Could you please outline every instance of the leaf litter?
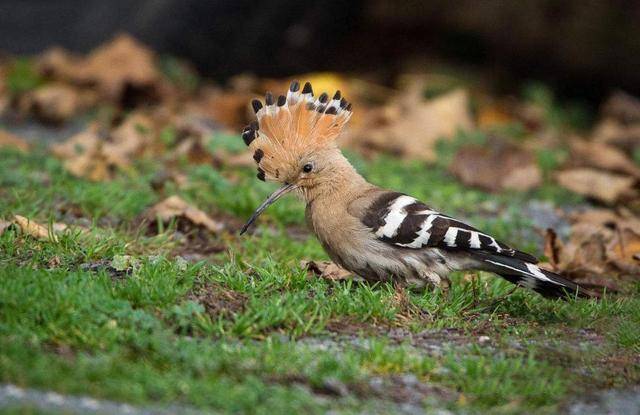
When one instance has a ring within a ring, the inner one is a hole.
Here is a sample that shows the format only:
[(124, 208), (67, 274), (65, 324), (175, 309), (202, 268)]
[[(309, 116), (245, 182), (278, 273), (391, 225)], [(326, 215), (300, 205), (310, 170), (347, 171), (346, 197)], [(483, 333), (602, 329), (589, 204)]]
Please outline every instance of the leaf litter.
[(178, 221), (178, 228), (200, 227), (214, 234), (219, 233), (226, 228), (224, 224), (213, 219), (203, 211), (191, 205), (178, 196), (173, 195), (167, 198), (148, 209), (142, 216), (150, 223), (155, 223), (159, 222), (167, 224), (173, 221)]
[(52, 223), (46, 226), (24, 216), (15, 214), (11, 221), (0, 221), (0, 235), (12, 228), (16, 229), (21, 233), (41, 241), (50, 240), (57, 243), (60, 235), (67, 231), (74, 230), (78, 230), (82, 232), (88, 232), (86, 228), (78, 226), (72, 226), (62, 223)]
[(618, 214), (609, 210), (599, 209), (588, 211), (573, 215), (570, 236), (567, 241), (562, 241), (552, 230), (548, 230), (545, 237), (545, 255), (554, 269), (579, 282), (593, 286), (606, 287), (611, 290), (617, 290), (618, 282), (627, 280), (636, 281), (640, 275), (640, 221), (634, 216), (627, 216)]

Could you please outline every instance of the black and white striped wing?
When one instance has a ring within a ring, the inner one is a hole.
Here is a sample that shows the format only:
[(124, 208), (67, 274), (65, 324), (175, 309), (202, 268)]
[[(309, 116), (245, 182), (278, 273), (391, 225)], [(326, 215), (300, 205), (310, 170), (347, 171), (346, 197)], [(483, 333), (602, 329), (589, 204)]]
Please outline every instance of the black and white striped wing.
[(537, 259), (530, 255), (516, 250), (498, 241), (494, 238), (462, 222), (434, 210), (412, 197), (397, 192), (385, 192), (369, 207), (362, 220), (363, 224), (371, 228), (379, 239), (388, 243), (405, 248), (420, 249), (427, 247), (435, 247), (450, 250), (465, 250), (490, 253), (517, 258), (530, 262), (536, 263)]

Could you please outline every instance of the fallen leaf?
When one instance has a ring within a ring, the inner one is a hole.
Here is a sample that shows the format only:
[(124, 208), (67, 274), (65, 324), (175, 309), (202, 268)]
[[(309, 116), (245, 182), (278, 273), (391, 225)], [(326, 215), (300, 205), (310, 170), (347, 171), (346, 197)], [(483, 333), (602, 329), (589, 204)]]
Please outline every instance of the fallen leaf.
[(570, 142), (571, 150), (575, 160), (580, 164), (610, 171), (629, 174), (635, 177), (640, 177), (640, 168), (621, 150), (611, 145), (600, 142), (590, 142), (579, 139), (575, 139)]
[(115, 170), (116, 165), (110, 163), (103, 154), (102, 149), (102, 143), (103, 141), (94, 128), (90, 128), (73, 136), (64, 142), (53, 145), (51, 148), (54, 155), (63, 160), (63, 165), (65, 169), (75, 176), (79, 177), (83, 177), (93, 181), (101, 181), (111, 179)]
[(539, 186), (542, 182), (542, 174), (531, 153), (518, 147), (511, 143), (493, 138), (488, 144), (483, 146), (475, 145), (466, 146), (459, 149), (449, 167), (450, 172), (466, 185), (478, 187), (496, 192), (509, 189), (522, 191), (526, 191)]
[(639, 146), (640, 140), (640, 123), (625, 125), (615, 119), (607, 118), (597, 124), (592, 133), (592, 142), (599, 142), (613, 145), (618, 147), (630, 155)]
[(37, 117), (46, 122), (59, 123), (63, 122), (73, 117), (80, 108), (80, 99), (77, 90), (69, 86), (62, 84), (50, 84), (37, 89), (28, 95), (31, 110)]
[(101, 96), (112, 101), (121, 101), (127, 89), (132, 88), (138, 91), (150, 91), (158, 88), (158, 83), (161, 78), (155, 63), (155, 54), (132, 37), (126, 34), (120, 34), (107, 43), (100, 46), (94, 50), (86, 57), (75, 56), (60, 48), (55, 48), (49, 51), (40, 59), (39, 66), (41, 72), (57, 80), (83, 86), (95, 87)]
[(580, 223), (587, 223), (604, 226), (611, 228), (615, 226), (616, 222), (620, 220), (620, 216), (616, 214), (613, 210), (607, 209), (590, 209), (580, 212), (576, 212), (569, 215), (569, 218), (573, 224)]
[(435, 160), (435, 146), (438, 140), (452, 138), (458, 131), (471, 129), (474, 125), (469, 109), (469, 96), (465, 90), (458, 89), (426, 101), (422, 99), (421, 88), (416, 86), (396, 101), (374, 114), (376, 118), (367, 122), (360, 132), (353, 132), (353, 136), (350, 141), (351, 145), (375, 148), (408, 158), (429, 161)]
[(545, 254), (555, 270), (579, 282), (614, 289), (618, 289), (615, 280), (620, 277), (640, 277), (640, 221), (636, 218), (626, 218), (616, 215), (606, 214), (604, 210), (599, 209), (573, 217), (574, 222), (572, 226), (569, 239), (565, 242), (561, 241), (552, 230), (548, 230), (545, 236)]
[(146, 152), (152, 152), (161, 146), (156, 138), (157, 134), (152, 119), (144, 114), (134, 112), (130, 115), (108, 135), (99, 133), (97, 128), (94, 124), (86, 130), (71, 137), (64, 142), (52, 145), (51, 147), (53, 154), (62, 159), (64, 167), (75, 176), (87, 178), (93, 181), (109, 180), (113, 178), (117, 169), (127, 170), (135, 159)]
[(193, 113), (206, 117), (229, 129), (238, 130), (252, 120), (254, 115), (249, 106), (251, 99), (257, 96), (244, 92), (224, 91), (212, 88), (205, 88), (199, 95), (199, 99), (191, 103), (189, 110)]
[(20, 215), (14, 215), (13, 223), (20, 228), (21, 232), (40, 240), (49, 240), (58, 241), (57, 234), (67, 229), (67, 225), (58, 223), (53, 223), (51, 229)]
[(607, 204), (613, 204), (618, 201), (630, 198), (636, 195), (634, 188), (636, 181), (633, 177), (620, 175), (589, 168), (578, 168), (559, 172), (556, 176), (558, 183), (562, 186), (574, 192), (603, 202)]
[(193, 224), (204, 228), (213, 233), (217, 233), (221, 231), (225, 228), (224, 224), (220, 223), (209, 217), (206, 213), (199, 209), (190, 205), (180, 197), (175, 195), (169, 197), (150, 208), (144, 215), (149, 221), (153, 222), (157, 220), (167, 223), (175, 219), (182, 218)]
[(30, 147), (28, 143), (23, 139), (5, 130), (0, 129), (0, 148), (7, 147), (13, 147), (18, 149), (22, 151), (27, 151)]
[(129, 165), (135, 158), (143, 154), (153, 143), (156, 135), (153, 120), (148, 116), (141, 113), (135, 112), (130, 115), (117, 127), (109, 134), (109, 138), (104, 142), (102, 151), (104, 156), (109, 162), (122, 167)]
[(571, 236), (568, 242), (562, 245), (556, 245), (557, 251), (556, 255), (558, 260), (556, 267), (563, 273), (575, 277), (580, 277), (593, 274), (598, 275), (602, 275), (610, 271), (607, 261), (605, 245), (611, 236), (609, 230), (598, 226), (586, 223), (582, 223), (574, 226), (571, 231)]
[(60, 47), (53, 47), (42, 54), (37, 61), (37, 66), (40, 73), (45, 77), (64, 82), (72, 82), (76, 80), (77, 76), (77, 67), (83, 64), (81, 58)]
[(619, 222), (614, 236), (611, 241), (607, 246), (607, 257), (620, 269), (624, 272), (631, 274), (640, 275), (640, 260), (638, 260), (640, 253), (640, 222), (636, 221), (627, 221), (625, 222)]
[(301, 267), (307, 270), (313, 274), (329, 280), (345, 280), (354, 278), (353, 274), (330, 261), (309, 261), (303, 260), (301, 263)]
[(140, 89), (153, 87), (159, 78), (159, 73), (155, 65), (155, 56), (153, 52), (128, 35), (122, 33), (108, 43), (99, 47), (88, 56), (80, 72), (86, 79), (97, 83), (99, 90), (109, 97), (117, 99), (123, 95), (125, 88), (129, 86)]

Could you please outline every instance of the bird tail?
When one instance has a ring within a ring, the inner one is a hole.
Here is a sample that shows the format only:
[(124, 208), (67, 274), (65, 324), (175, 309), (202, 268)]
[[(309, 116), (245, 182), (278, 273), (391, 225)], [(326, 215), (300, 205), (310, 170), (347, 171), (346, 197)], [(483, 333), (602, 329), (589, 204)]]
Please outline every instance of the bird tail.
[(532, 263), (516, 258), (490, 254), (484, 255), (481, 259), (485, 270), (496, 273), (512, 283), (518, 285), (531, 289), (548, 298), (557, 298), (568, 299), (573, 297), (588, 298), (598, 297), (596, 294), (557, 274), (543, 269)]

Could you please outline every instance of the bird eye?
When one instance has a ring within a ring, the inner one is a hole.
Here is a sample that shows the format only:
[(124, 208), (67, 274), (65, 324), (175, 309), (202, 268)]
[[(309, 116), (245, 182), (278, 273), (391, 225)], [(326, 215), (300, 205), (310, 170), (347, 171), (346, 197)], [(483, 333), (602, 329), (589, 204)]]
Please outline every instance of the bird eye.
[(313, 167), (314, 166), (310, 163), (308, 163), (303, 166), (303, 172), (308, 173), (312, 171)]

